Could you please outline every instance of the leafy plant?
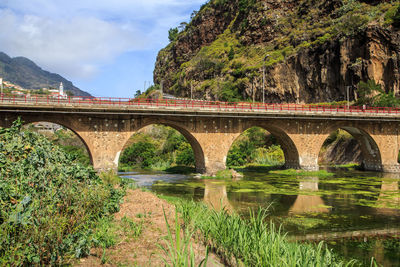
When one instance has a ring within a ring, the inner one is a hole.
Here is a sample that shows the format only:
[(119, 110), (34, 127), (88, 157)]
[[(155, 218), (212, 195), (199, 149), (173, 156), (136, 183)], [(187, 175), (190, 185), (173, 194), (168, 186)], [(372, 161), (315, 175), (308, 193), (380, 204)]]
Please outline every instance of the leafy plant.
[(179, 165), (190, 166), (194, 166), (195, 164), (195, 160), (193, 151), (189, 143), (185, 142), (186, 143), (181, 143), (177, 151), (176, 158), (176, 163)]
[(124, 191), (105, 184), (95, 172), (92, 167), (87, 167), (73, 160), (65, 152), (43, 136), (37, 133), (22, 129), (22, 121), (16, 120), (11, 128), (0, 128), (0, 262), (5, 265), (61, 265), (70, 263), (73, 258), (88, 255), (92, 240), (93, 229), (98, 219), (118, 210)]
[(141, 132), (135, 135), (131, 139), (132, 143), (122, 154), (119, 169), (127, 171), (137, 168), (149, 168), (157, 170), (165, 170), (175, 166), (175, 165), (194, 166), (195, 162), (194, 154), (191, 146), (182, 134), (173, 128), (161, 125), (153, 125), (148, 128), (149, 130), (145, 132)]
[(134, 144), (126, 149), (123, 153), (121, 157), (121, 163), (127, 163), (132, 162), (142, 167), (148, 167), (152, 164), (154, 163), (155, 154), (156, 148), (154, 144), (147, 142), (140, 141), (140, 142)]
[(177, 38), (179, 33), (179, 31), (177, 27), (175, 28), (173, 28), (169, 29), (168, 34), (168, 38), (170, 42), (174, 42)]
[(359, 96), (356, 102), (356, 105), (366, 105), (376, 107), (396, 107), (400, 106), (400, 99), (395, 96), (393, 92), (389, 92), (387, 93), (382, 89), (380, 85), (373, 80), (369, 80), (366, 82), (361, 81), (358, 85), (357, 92)]

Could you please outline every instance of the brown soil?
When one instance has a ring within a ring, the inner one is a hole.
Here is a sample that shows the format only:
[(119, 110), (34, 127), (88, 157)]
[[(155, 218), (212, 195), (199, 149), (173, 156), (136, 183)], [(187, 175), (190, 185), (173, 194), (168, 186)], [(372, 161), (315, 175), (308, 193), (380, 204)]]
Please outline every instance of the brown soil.
[[(137, 223), (142, 223), (142, 232), (138, 238), (125, 238), (121, 235), (121, 241), (115, 246), (105, 250), (106, 260), (105, 266), (165, 266), (162, 258), (166, 256), (162, 250), (158, 247), (158, 244), (165, 245), (164, 237), (167, 235), (167, 229), (164, 217), (163, 210), (164, 209), (168, 221), (174, 229), (175, 215), (175, 207), (164, 200), (160, 199), (150, 192), (144, 192), (139, 189), (134, 190), (128, 190), (119, 212), (115, 214), (115, 220), (118, 222), (125, 216), (131, 219)], [(100, 247), (92, 249), (89, 257), (81, 259), (77, 266), (97, 266), (101, 265), (101, 258), (104, 252)], [(205, 256), (205, 247), (201, 244), (193, 243), (193, 247), (196, 257), (196, 267)], [(210, 253), (207, 266), (222, 266), (215, 255)]]

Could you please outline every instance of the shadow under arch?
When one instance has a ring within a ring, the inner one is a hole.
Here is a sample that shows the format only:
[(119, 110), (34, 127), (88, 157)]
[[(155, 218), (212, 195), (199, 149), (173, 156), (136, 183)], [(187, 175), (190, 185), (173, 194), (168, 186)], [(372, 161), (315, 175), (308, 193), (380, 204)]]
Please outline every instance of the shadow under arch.
[(87, 144), (80, 134), (71, 127), (63, 123), (60, 123), (60, 122), (47, 119), (44, 120), (40, 119), (38, 120), (23, 120), (23, 126), (25, 126), (30, 124), (41, 123), (39, 122), (51, 123), (59, 125), (73, 132), (80, 140), (84, 145), (89, 156), (90, 162), (90, 163), (93, 167), (93, 158), (92, 153), (89, 148)]
[[(381, 154), (379, 148), (377, 144), (370, 134), (360, 127), (350, 126), (346, 124), (337, 124), (329, 128), (327, 132), (332, 133), (335, 131), (340, 129), (344, 130), (350, 134), (358, 143), (360, 147), (363, 159), (361, 167), (365, 170), (372, 171), (382, 171), (382, 163)], [(320, 152), (325, 142), (321, 146), (319, 150)]]
[(276, 138), (284, 153), (285, 161), (284, 167), (286, 168), (299, 169), (300, 167), (299, 155), (298, 150), (295, 144), (285, 131), (280, 128), (273, 125), (265, 125), (260, 123), (256, 124), (250, 125), (243, 129), (241, 133), (234, 141), (231, 146), (242, 136), (244, 132), (252, 128), (257, 127), (264, 129)]
[[(188, 130), (181, 126), (172, 122), (166, 122), (159, 120), (155, 120), (153, 121), (149, 121), (143, 124), (136, 128), (134, 132), (131, 136), (135, 134), (140, 130), (148, 126), (153, 125), (161, 125), (170, 127), (174, 129), (184, 136), (191, 146), (194, 154), (195, 160), (195, 167), (197, 172), (202, 173), (206, 171), (205, 163), (205, 159), (203, 150), (200, 144), (194, 136)], [(118, 164), (122, 151), (126, 149), (130, 144), (130, 137), (123, 147), (120, 154), (117, 157), (116, 161)]]

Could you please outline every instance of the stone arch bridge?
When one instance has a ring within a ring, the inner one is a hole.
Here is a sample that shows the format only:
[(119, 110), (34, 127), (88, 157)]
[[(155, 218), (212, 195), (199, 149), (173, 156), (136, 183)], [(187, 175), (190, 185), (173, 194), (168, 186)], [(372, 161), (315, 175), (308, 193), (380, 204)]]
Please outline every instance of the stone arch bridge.
[(184, 135), (194, 150), (197, 171), (212, 174), (224, 168), (228, 151), (237, 137), (247, 129), (256, 126), (264, 128), (276, 137), (284, 152), (287, 168), (298, 168), (306, 170), (318, 170), (318, 156), (323, 143), (332, 132), (340, 128), (349, 132), (360, 144), (364, 160), (363, 165), (366, 170), (393, 172), (400, 172), (400, 167), (398, 163), (400, 118), (400, 110), (380, 109), (362, 109), (355, 107), (324, 107), (300, 105), (270, 105), (243, 103), (230, 103), (163, 100), (150, 100), (85, 99), (78, 98), (54, 99), (37, 97), (29, 98), (0, 98), (0, 127), (8, 127), (18, 116), (27, 123), (42, 121), (56, 123), (70, 129), (82, 139), (88, 150), (95, 169), (116, 169), (121, 152), (131, 136), (143, 127), (153, 124), (162, 124), (174, 128)]

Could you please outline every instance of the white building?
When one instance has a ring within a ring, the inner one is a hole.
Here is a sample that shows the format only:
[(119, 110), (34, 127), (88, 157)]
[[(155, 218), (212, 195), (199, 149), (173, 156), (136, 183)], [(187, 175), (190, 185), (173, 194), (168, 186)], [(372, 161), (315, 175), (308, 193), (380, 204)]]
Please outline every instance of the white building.
[(51, 95), (55, 98), (66, 99), (68, 97), (66, 93), (65, 91), (64, 93), (64, 89), (62, 81), (59, 86), (59, 89), (57, 90), (49, 90), (50, 93), (51, 91)]

